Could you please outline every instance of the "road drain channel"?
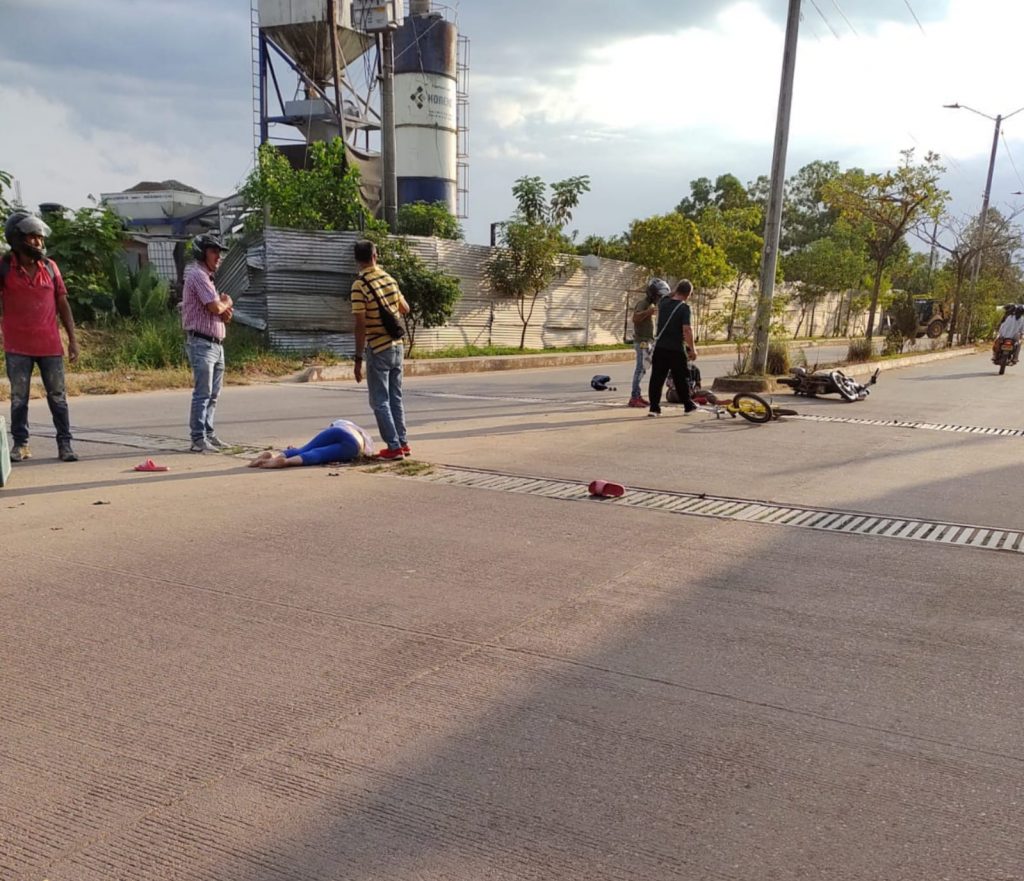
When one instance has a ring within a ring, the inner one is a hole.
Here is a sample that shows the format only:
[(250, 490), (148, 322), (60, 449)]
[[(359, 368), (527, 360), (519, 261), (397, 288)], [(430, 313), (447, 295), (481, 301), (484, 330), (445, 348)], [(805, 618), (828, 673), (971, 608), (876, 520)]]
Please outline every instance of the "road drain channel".
[(1001, 428), (894, 420), (875, 420), (804, 414), (799, 414), (785, 419), (798, 419), (808, 421), (825, 422), (919, 429), (937, 431), (942, 431), (1001, 437), (1024, 437), (1024, 429)]
[[(926, 542), (992, 551), (1024, 552), (1024, 532), (931, 520), (886, 517), (874, 514), (678, 492), (670, 492), (630, 488), (623, 497), (603, 500), (601, 504), (654, 510), (659, 512), (818, 530), (829, 532)], [(437, 465), (433, 470), (414, 475), (410, 479), (463, 487), (533, 495), (560, 500), (581, 501), (590, 499), (587, 486), (573, 481), (512, 475), (497, 472)]]

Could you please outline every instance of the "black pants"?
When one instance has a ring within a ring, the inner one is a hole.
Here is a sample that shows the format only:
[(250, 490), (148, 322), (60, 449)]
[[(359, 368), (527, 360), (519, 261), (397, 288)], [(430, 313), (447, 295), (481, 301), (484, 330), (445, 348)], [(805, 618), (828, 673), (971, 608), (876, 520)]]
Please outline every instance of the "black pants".
[(660, 403), (666, 378), (671, 372), (680, 401), (687, 410), (692, 409), (687, 358), (684, 351), (677, 351), (655, 347), (652, 354), (651, 376), (649, 386), (650, 413), (660, 413)]

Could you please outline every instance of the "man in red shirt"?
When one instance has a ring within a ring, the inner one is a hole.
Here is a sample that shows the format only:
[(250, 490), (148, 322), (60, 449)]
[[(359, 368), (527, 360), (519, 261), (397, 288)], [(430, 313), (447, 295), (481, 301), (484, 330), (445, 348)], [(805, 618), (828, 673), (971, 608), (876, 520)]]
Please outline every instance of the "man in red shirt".
[(45, 257), (45, 239), (51, 231), (42, 220), (24, 211), (16, 211), (7, 219), (4, 232), (12, 251), (0, 259), (0, 322), (7, 374), (11, 389), (11, 431), (13, 439), (12, 461), (23, 461), (30, 458), (28, 416), (31, 377), (34, 366), (38, 364), (55, 430), (59, 457), (64, 462), (78, 461), (73, 449), (64, 373), (64, 349), (57, 321), (58, 315), (68, 337), (68, 359), (75, 363), (79, 354), (74, 323), (64, 283), (55, 263)]

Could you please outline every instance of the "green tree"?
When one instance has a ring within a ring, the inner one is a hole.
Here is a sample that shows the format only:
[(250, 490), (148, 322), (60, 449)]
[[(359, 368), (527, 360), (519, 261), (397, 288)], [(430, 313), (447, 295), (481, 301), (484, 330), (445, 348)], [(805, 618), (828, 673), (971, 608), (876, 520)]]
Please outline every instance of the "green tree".
[(47, 253), (59, 264), (68, 292), (68, 300), (77, 321), (89, 321), (111, 314), (115, 308), (109, 277), (109, 268), (122, 253), (125, 234), (122, 220), (107, 207), (96, 208), (86, 207), (73, 212), (50, 213), (44, 218), (51, 229), (51, 235), (47, 242)]
[(823, 200), (856, 227), (863, 227), (866, 231), (867, 250), (874, 270), (866, 337), (872, 338), (884, 271), (907, 232), (923, 219), (938, 217), (948, 197), (947, 193), (939, 188), (938, 181), (944, 171), (937, 154), (929, 152), (922, 163), (915, 165), (913, 148), (902, 152), (903, 160), (897, 169), (878, 174), (870, 174), (854, 169), (826, 182), (822, 189)]
[(579, 255), (586, 255), (590, 254), (608, 259), (623, 261), (629, 261), (629, 247), (628, 236), (624, 235), (605, 237), (591, 235), (575, 246), (575, 252)]
[(404, 318), (410, 353), (415, 346), (417, 329), (441, 326), (448, 322), (461, 295), (459, 279), (441, 270), (433, 270), (420, 258), (413, 253), (404, 237), (387, 236), (386, 229), (378, 226), (368, 232), (368, 237), (377, 244), (379, 264), (396, 280), (411, 310)]
[(12, 175), (4, 170), (0, 169), (0, 216), (0, 220), (5, 220), (14, 209), (14, 205), (7, 199), (6, 191), (10, 189), (13, 179)]
[(794, 336), (798, 334), (806, 313), (810, 311), (810, 335), (814, 335), (814, 310), (828, 293), (843, 293), (859, 286), (866, 269), (866, 254), (864, 244), (845, 222), (841, 221), (833, 227), (830, 235), (816, 240), (802, 248), (784, 256), (782, 261), (788, 281), (799, 283), (797, 296), (802, 308), (802, 314)]
[(588, 175), (572, 177), (551, 185), (551, 198), (547, 196), (547, 185), (538, 177), (521, 177), (512, 187), (518, 208), (510, 220), (501, 224), (498, 231), (499, 244), (485, 266), (485, 274), (493, 290), (500, 295), (515, 299), (517, 312), (522, 324), (520, 348), (524, 348), (527, 330), (534, 313), (538, 296), (560, 274), (573, 271), (579, 263), (571, 254), (572, 246), (563, 231), (565, 224), (569, 222), (582, 194), (590, 189)]
[(444, 202), (427, 203), (420, 201), (401, 205), (398, 210), (397, 219), (397, 231), (399, 235), (410, 235), (432, 237), (461, 241), (465, 236), (457, 219), (453, 216)]
[(816, 160), (804, 166), (786, 181), (780, 249), (784, 254), (803, 247), (829, 236), (838, 218), (838, 211), (826, 203), (824, 197), (825, 186), (841, 174), (838, 162)]
[(630, 259), (652, 274), (676, 279), (687, 278), (694, 284), (695, 290), (692, 301), (694, 320), (695, 336), (701, 339), (709, 318), (708, 312), (714, 291), (734, 277), (726, 256), (721, 248), (710, 246), (703, 241), (696, 223), (677, 212), (634, 221), (630, 228)]
[(691, 195), (682, 199), (676, 207), (676, 211), (694, 222), (699, 222), (703, 214), (708, 208), (715, 207), (724, 211), (749, 207), (751, 201), (747, 190), (738, 178), (731, 174), (722, 174), (716, 178), (713, 184), (707, 176), (699, 178), (690, 182)]
[[(756, 281), (759, 277), (763, 244), (763, 214), (759, 206), (749, 204), (743, 207), (721, 209), (714, 205), (707, 208), (702, 214), (699, 228), (702, 235), (706, 240), (714, 243), (724, 254), (727, 262), (733, 272), (731, 284), (731, 302), (725, 323), (726, 337), (730, 342), (734, 338), (740, 294), (745, 283)], [(778, 272), (781, 280), (781, 265)]]
[(244, 202), (251, 211), (246, 221), (247, 231), (261, 230), (265, 223), (271, 226), (301, 229), (334, 231), (357, 230), (369, 225), (369, 216), (359, 193), (360, 176), (357, 169), (346, 162), (344, 142), (338, 137), (331, 141), (314, 143), (309, 147), (310, 166), (308, 170), (294, 169), (284, 155), (270, 143), (259, 147), (257, 165), (239, 190)]

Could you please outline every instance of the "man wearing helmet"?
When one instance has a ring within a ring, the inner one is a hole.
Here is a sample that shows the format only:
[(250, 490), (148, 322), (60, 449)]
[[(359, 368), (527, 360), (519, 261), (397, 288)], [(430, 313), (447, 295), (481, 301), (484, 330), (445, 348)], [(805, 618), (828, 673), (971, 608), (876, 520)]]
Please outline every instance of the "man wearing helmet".
[(1004, 317), (998, 329), (996, 338), (993, 344), (993, 363), (996, 363), (999, 347), (1003, 339), (1011, 339), (1015, 346), (1011, 363), (1016, 364), (1018, 360), (1021, 338), (1024, 333), (1024, 306), (1016, 304), (1008, 304), (1004, 309)]
[(204, 234), (196, 237), (192, 243), (193, 262), (187, 268), (184, 277), (181, 310), (182, 324), (187, 336), (186, 347), (193, 374), (194, 388), (191, 403), (189, 424), (192, 453), (212, 452), (227, 445), (216, 436), (214, 423), (216, 406), (223, 382), (225, 363), (223, 347), (227, 324), (233, 315), (233, 302), (230, 296), (217, 292), (213, 280), (224, 246), (212, 235)]
[(12, 462), (30, 459), (28, 417), (31, 376), (34, 366), (38, 364), (55, 430), (59, 459), (70, 463), (79, 459), (73, 450), (63, 362), (64, 349), (58, 325), (58, 317), (68, 336), (68, 359), (75, 363), (79, 354), (74, 322), (67, 299), (67, 290), (55, 263), (45, 257), (45, 241), (51, 230), (42, 220), (24, 211), (16, 211), (6, 220), (4, 233), (12, 251), (0, 260), (0, 333), (2, 333), (7, 374), (11, 389), (11, 431), (13, 439)]
[(634, 325), (634, 344), (636, 355), (636, 363), (632, 383), (631, 396), (628, 407), (647, 407), (650, 403), (641, 395), (641, 383), (646, 371), (648, 359), (655, 340), (654, 325), (654, 317), (658, 310), (658, 305), (662, 298), (670, 293), (669, 285), (662, 279), (656, 277), (650, 279), (646, 287), (645, 296), (635, 304), (632, 318)]

